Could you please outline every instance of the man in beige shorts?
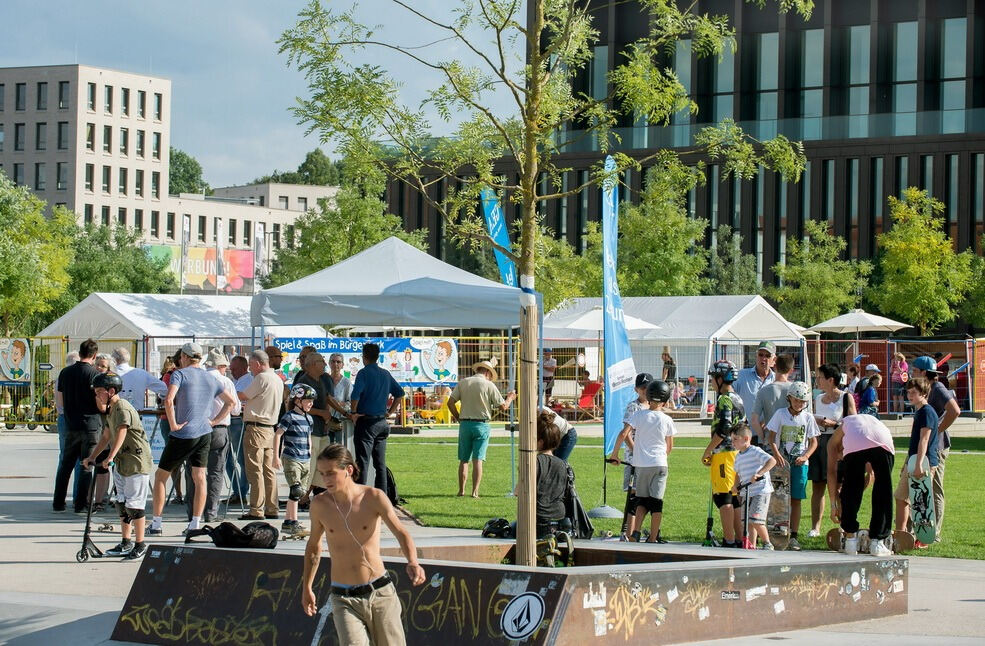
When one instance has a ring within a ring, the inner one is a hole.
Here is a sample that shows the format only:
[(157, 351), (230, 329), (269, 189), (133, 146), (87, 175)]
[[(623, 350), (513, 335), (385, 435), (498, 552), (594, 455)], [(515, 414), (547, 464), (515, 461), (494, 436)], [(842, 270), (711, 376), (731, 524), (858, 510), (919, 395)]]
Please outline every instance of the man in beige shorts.
[(326, 491), (312, 498), (310, 509), (311, 529), (305, 550), (302, 603), (305, 613), (312, 617), (319, 611), (313, 587), (320, 559), (322, 538), (327, 539), (331, 560), (331, 593), (332, 615), (340, 644), (355, 646), (402, 645), (406, 643), (400, 616), (401, 606), (395, 587), (383, 564), (380, 554), (380, 519), (385, 523), (399, 543), (403, 554), (407, 558), (406, 573), (412, 585), (422, 585), (426, 574), (417, 561), (415, 543), (397, 517), (383, 490), (355, 483), (356, 466), (350, 452), (341, 444), (330, 444), (319, 454), (317, 468)]

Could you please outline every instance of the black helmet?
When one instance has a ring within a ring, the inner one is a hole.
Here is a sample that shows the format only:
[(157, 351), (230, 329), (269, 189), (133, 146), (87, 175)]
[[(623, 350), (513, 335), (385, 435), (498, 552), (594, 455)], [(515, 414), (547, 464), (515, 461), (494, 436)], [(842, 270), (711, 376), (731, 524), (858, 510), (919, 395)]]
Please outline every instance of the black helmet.
[(317, 398), (317, 392), (313, 387), (307, 384), (295, 384), (290, 391), (290, 399), (311, 399), (313, 400)]
[(648, 401), (661, 402), (665, 402), (669, 401), (671, 394), (671, 387), (667, 382), (660, 380), (654, 380), (647, 385), (646, 394)]
[(121, 392), (123, 388), (123, 383), (121, 378), (118, 374), (111, 372), (101, 373), (94, 377), (91, 385), (93, 389), (100, 388), (106, 389), (113, 388), (117, 394)]
[(654, 380), (654, 377), (649, 373), (642, 372), (637, 375), (635, 381), (635, 388), (645, 388), (648, 384)]
[(507, 538), (511, 537), (512, 530), (510, 522), (504, 518), (497, 518), (495, 519), (490, 519), (485, 525), (482, 531), (482, 536), (486, 537)]
[(727, 360), (719, 360), (714, 363), (708, 374), (713, 377), (720, 377), (726, 383), (731, 383), (737, 380), (738, 372), (734, 364)]

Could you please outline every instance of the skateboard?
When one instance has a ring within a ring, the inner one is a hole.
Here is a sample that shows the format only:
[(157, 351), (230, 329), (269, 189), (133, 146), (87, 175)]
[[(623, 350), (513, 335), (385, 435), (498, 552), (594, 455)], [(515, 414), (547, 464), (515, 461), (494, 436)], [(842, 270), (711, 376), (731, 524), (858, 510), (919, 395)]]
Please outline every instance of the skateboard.
[(769, 503), (767, 518), (767, 527), (770, 539), (776, 550), (785, 550), (790, 540), (790, 471), (789, 466), (784, 467), (778, 466), (770, 471), (773, 490)]
[[(899, 554), (910, 552), (914, 547), (914, 536), (910, 532), (902, 531), (894, 531), (891, 536), (890, 546), (894, 553)], [(839, 527), (834, 527), (826, 535), (826, 542), (829, 549), (833, 551), (841, 552), (844, 548), (844, 531)], [(870, 541), (867, 530), (861, 530), (856, 534), (859, 541), (859, 546), (858, 551), (860, 554), (867, 553)], [(865, 550), (863, 551), (862, 546), (864, 540)]]
[[(935, 513), (929, 462), (925, 456), (922, 463), (924, 474), (920, 479), (909, 475), (909, 494), (910, 512), (915, 538), (921, 542), (928, 545), (936, 540)], [(912, 474), (916, 468), (916, 454), (908, 458), (907, 467), (908, 474)]]

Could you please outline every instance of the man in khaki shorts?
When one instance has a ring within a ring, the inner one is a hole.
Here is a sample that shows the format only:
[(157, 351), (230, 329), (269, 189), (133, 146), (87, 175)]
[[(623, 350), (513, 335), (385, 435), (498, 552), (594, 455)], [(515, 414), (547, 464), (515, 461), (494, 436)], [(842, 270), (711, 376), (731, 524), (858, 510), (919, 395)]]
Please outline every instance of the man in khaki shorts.
[(341, 444), (330, 444), (319, 455), (317, 465), (326, 492), (313, 498), (310, 507), (311, 531), (306, 545), (302, 586), (302, 605), (306, 614), (313, 617), (319, 610), (313, 587), (320, 559), (322, 538), (327, 539), (331, 560), (331, 593), (332, 615), (340, 644), (359, 646), (371, 644), (377, 646), (406, 644), (401, 619), (401, 604), (392, 581), (383, 564), (380, 554), (380, 519), (384, 522), (398, 541), (403, 555), (407, 558), (406, 573), (409, 580), (415, 586), (425, 582), (425, 572), (417, 561), (415, 542), (398, 519), (383, 490), (355, 483), (358, 472), (350, 452)]
[(284, 393), (283, 383), (270, 367), (267, 352), (257, 349), (249, 356), (249, 369), (254, 378), (249, 386), (237, 395), (243, 403), (244, 434), (243, 442), (247, 476), (250, 487), (250, 509), (239, 520), (277, 519), (279, 515), (278, 491), (273, 464), (275, 426), (278, 420)]

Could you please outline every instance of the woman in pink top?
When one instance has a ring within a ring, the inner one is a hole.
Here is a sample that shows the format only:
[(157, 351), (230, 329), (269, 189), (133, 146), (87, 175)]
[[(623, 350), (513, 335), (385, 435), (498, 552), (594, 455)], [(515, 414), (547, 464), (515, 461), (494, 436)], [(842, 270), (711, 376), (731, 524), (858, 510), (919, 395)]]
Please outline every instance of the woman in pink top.
[(891, 387), (892, 411), (897, 412), (904, 412), (904, 403), (906, 395), (904, 385), (908, 379), (908, 365), (903, 354), (897, 351), (893, 356), (890, 368)]
[[(853, 548), (857, 549), (856, 533), (860, 527), (857, 517), (866, 484), (866, 465), (870, 464), (875, 477), (872, 494), (872, 509), (869, 526), (870, 554), (885, 556), (891, 553), (887, 540), (892, 529), (893, 497), (892, 475), (894, 460), (893, 443), (890, 431), (881, 421), (870, 415), (859, 414), (845, 417), (828, 443), (828, 487), (832, 503), (831, 516), (833, 521), (840, 524), (846, 538), (846, 553), (851, 553)], [(843, 461), (844, 469), (840, 495), (838, 489), (837, 464), (840, 457)]]

